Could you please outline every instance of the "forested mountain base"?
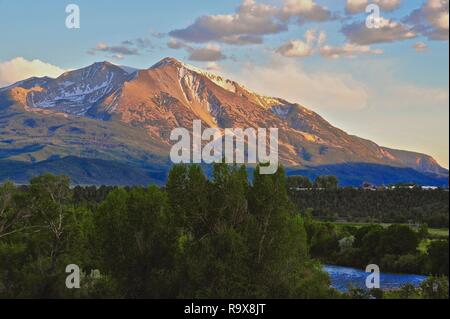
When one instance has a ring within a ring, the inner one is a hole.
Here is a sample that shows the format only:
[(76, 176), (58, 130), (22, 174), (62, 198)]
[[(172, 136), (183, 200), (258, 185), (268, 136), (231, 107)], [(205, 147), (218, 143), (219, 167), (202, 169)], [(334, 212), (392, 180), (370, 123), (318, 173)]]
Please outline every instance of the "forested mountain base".
[(290, 190), (290, 199), (301, 209), (311, 208), (313, 216), (318, 219), (329, 221), (364, 222), (383, 223), (426, 224), (431, 227), (440, 228), (449, 228), (449, 190), (442, 189), (430, 190), (402, 188), (396, 189), (370, 190), (346, 188), (334, 189)]

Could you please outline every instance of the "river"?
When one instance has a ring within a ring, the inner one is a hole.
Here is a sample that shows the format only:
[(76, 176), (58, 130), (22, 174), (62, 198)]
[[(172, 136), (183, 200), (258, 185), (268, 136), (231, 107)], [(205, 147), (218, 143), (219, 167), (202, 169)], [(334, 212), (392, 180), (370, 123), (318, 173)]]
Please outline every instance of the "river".
[[(342, 292), (346, 292), (351, 285), (358, 288), (365, 288), (365, 283), (366, 279), (369, 274), (362, 270), (354, 268), (330, 265), (325, 265), (324, 269), (330, 276), (332, 287)], [(427, 278), (426, 276), (405, 274), (380, 273), (380, 289), (386, 290), (399, 288), (407, 284), (411, 284), (417, 287)]]

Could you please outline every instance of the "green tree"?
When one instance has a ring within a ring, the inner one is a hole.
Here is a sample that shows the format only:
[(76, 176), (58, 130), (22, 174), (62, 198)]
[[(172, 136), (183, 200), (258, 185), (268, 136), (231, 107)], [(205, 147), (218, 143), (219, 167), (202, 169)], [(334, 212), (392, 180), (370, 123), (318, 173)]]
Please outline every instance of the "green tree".
[(422, 296), (425, 299), (449, 299), (449, 283), (447, 277), (430, 277), (421, 284)]
[[(321, 270), (312, 263), (308, 257), (306, 233), (302, 217), (295, 210), (287, 196), (285, 172), (281, 166), (275, 175), (260, 175), (258, 166), (254, 173), (253, 182), (249, 197), (249, 205), (252, 218), (252, 223), (249, 235), (250, 249), (252, 253), (252, 280), (256, 288), (254, 297), (285, 298), (311, 298), (329, 294), (329, 284), (327, 276), (321, 277)], [(307, 283), (309, 284), (312, 277), (316, 279), (315, 288), (308, 289)]]
[[(70, 292), (65, 288), (65, 269), (68, 264), (77, 264), (81, 266), (83, 251), (83, 246), (81, 226), (85, 214), (83, 210), (74, 208), (69, 204), (71, 200), (71, 193), (68, 177), (62, 176), (43, 175), (32, 179), (26, 192), (19, 192), (15, 194), (13, 202), (9, 207), (16, 212), (16, 216), (23, 217), (16, 220), (13, 231), (1, 239), (0, 259), (7, 257), (11, 260), (16, 270), (11, 271), (10, 265), (6, 265), (7, 270), (2, 280), (7, 286), (11, 287), (10, 283), (12, 277), (14, 282), (12, 289), (8, 291), (9, 297), (32, 297), (47, 298), (52, 297), (57, 298), (70, 296)], [(15, 274), (20, 271), (20, 277)]]
[(99, 255), (98, 265), (100, 272), (115, 279), (119, 289), (124, 297), (135, 298), (166, 298), (174, 295), (175, 260), (177, 237), (177, 231), (173, 223), (173, 216), (169, 207), (167, 195), (156, 187), (152, 186), (147, 189), (116, 190), (109, 194), (106, 200), (98, 209), (96, 213), (94, 233), (93, 238), (97, 244), (96, 249)]
[(383, 255), (387, 254), (402, 255), (414, 253), (416, 252), (419, 243), (419, 239), (417, 233), (408, 226), (404, 225), (391, 225), (384, 231), (381, 239), (380, 248)]
[[(213, 178), (210, 183), (202, 182), (201, 173), (189, 174), (187, 193), (181, 196), (190, 197), (189, 201), (200, 203), (194, 209), (202, 208), (201, 228), (196, 219), (187, 218), (186, 228), (190, 229), (198, 229), (202, 231), (189, 232), (188, 236), (184, 236), (180, 257), (180, 275), (184, 278), (179, 296), (191, 298), (219, 298), (248, 297), (252, 289), (248, 286), (249, 268), (249, 254), (246, 239), (246, 224), (248, 220), (248, 205), (246, 196), (248, 192), (248, 183), (245, 167), (237, 168), (222, 163), (213, 165)], [(196, 185), (195, 180), (199, 182), (202, 191), (190, 191), (189, 185)], [(170, 190), (175, 188), (167, 188), (171, 197)]]
[(212, 225), (208, 219), (208, 206), (209, 182), (207, 178), (204, 174), (200, 166), (196, 165), (187, 166), (186, 164), (174, 165), (170, 171), (166, 188), (170, 206), (177, 221), (176, 223), (190, 235), (197, 236), (203, 236)]
[(338, 189), (338, 185), (339, 183), (337, 177), (333, 176), (321, 176), (317, 177), (314, 183), (314, 188), (324, 189), (329, 190), (334, 190)]
[(0, 240), (17, 232), (21, 230), (20, 226), (21, 227), (29, 216), (29, 212), (17, 205), (21, 200), (18, 198), (22, 195), (14, 185), (14, 184), (10, 182), (5, 182), (0, 188)]
[(448, 276), (449, 272), (449, 244), (448, 240), (439, 240), (437, 241), (432, 241), (428, 249), (429, 264), (430, 270), (433, 275), (443, 275)]
[(309, 178), (305, 176), (291, 176), (287, 177), (287, 189), (290, 190), (294, 189), (294, 190), (299, 188), (302, 189), (310, 189), (314, 186), (313, 185)]
[(428, 238), (429, 236), (429, 230), (427, 224), (421, 224), (418, 230), (418, 236), (420, 240), (424, 240)]

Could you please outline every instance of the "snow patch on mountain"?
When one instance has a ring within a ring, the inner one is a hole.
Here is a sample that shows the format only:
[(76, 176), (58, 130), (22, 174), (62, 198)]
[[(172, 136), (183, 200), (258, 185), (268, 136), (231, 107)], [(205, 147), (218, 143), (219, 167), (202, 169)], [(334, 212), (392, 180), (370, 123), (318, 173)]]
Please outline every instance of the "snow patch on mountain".
[[(99, 103), (108, 96), (117, 91), (130, 76), (127, 72), (116, 66), (106, 62), (101, 63), (95, 63), (88, 67), (78, 70), (66, 72), (56, 79), (47, 80), (49, 79), (40, 80), (45, 82), (45, 89), (38, 91), (35, 90), (30, 92), (27, 98), (27, 103), (30, 107), (46, 109), (53, 109), (57, 111), (79, 116), (83, 116), (95, 105)], [(33, 86), (38, 86), (38, 81)]]
[(278, 116), (283, 118), (287, 117), (287, 116), (291, 110), (291, 107), (289, 106), (281, 105), (277, 105), (279, 106), (275, 106), (271, 109), (274, 114)]

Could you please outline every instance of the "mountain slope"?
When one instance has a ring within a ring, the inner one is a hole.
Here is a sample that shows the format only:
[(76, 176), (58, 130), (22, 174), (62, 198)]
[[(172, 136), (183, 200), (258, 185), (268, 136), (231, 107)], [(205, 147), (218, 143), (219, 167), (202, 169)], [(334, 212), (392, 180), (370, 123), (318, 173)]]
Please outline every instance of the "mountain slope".
[(61, 159), (57, 158), (47, 160), (36, 163), (30, 163), (11, 161), (4, 161), (0, 160), (0, 167), (4, 168), (0, 172), (0, 180), (14, 180), (16, 183), (25, 184), (32, 178), (50, 172), (57, 175), (64, 175), (69, 176), (72, 183), (78, 185), (97, 185), (144, 186), (154, 183), (154, 184), (163, 185), (167, 177), (167, 166), (147, 167), (141, 167), (122, 162), (73, 157), (66, 157)]
[(142, 167), (151, 164), (168, 164), (167, 157), (171, 146), (170, 133), (174, 128), (181, 127), (191, 129), (193, 120), (200, 119), (204, 127), (229, 128), (266, 128), (275, 127), (279, 129), (279, 143), (280, 161), (287, 166), (300, 168), (352, 163), (364, 163), (411, 168), (423, 173), (448, 176), (448, 171), (427, 155), (381, 147), (374, 142), (350, 135), (332, 125), (316, 113), (300, 105), (277, 98), (265, 97), (251, 91), (235, 82), (184, 64), (172, 58), (167, 58), (144, 70), (137, 70), (116, 66), (108, 62), (96, 63), (83, 69), (67, 72), (55, 79), (47, 78), (31, 78), (0, 90), (0, 159), (33, 163), (68, 156), (116, 161)]
[(344, 164), (327, 165), (300, 169), (287, 169), (287, 175), (299, 175), (306, 176), (312, 180), (320, 176), (332, 175), (338, 178), (340, 186), (348, 186), (359, 187), (365, 183), (376, 185), (391, 185), (399, 183), (412, 183), (422, 185), (441, 187), (448, 187), (448, 176), (440, 174), (424, 173), (419, 172), (411, 168), (402, 168), (376, 164), (364, 163), (348, 163)]

